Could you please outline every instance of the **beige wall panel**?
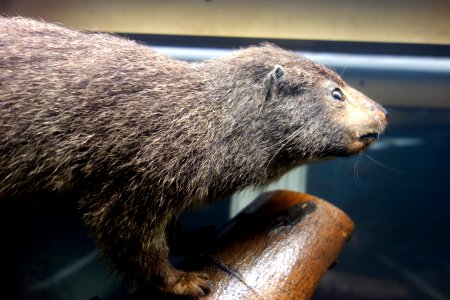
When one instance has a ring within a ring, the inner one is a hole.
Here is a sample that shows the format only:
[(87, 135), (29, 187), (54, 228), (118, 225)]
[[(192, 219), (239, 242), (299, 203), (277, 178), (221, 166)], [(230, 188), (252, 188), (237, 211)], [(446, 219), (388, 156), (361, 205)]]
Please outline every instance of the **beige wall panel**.
[(59, 22), (72, 28), (118, 32), (158, 34), (218, 36), (326, 40), (418, 43), (441, 44), (450, 44), (450, 0), (380, 0), (376, 1), (362, 0), (342, 0), (338, 1), (326, 0), (305, 0), (301, 1), (287, 0), (247, 0), (214, 0), (210, 1), (194, 0), (77, 0), (0, 0), (0, 12), (10, 14), (38, 17), (45, 20)]

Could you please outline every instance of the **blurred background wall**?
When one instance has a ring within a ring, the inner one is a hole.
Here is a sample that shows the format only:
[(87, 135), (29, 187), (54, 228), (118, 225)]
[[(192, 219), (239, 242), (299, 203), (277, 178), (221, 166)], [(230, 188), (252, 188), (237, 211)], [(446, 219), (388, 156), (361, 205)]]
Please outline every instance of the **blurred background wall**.
[(312, 0), (249, 0), (245, 1), (235, 0), (149, 0), (39, 0), (1, 0), (0, 9), (3, 13), (38, 17), (49, 21), (62, 23), (73, 28), (117, 32), (156, 34), (220, 36), (345, 41), (392, 42), (412, 43), (450, 44), (449, 18), (450, 2), (445, 0), (398, 0), (394, 1), (384, 0), (373, 1), (369, 0), (343, 0), (339, 1), (327, 0), (316, 1)]

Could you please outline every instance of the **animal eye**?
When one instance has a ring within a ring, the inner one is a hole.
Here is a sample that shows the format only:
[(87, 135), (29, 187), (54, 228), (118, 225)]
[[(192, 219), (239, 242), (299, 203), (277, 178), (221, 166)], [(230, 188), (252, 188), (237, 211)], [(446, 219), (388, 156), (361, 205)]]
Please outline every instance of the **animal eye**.
[(339, 101), (343, 101), (344, 99), (344, 95), (342, 91), (338, 88), (335, 88), (332, 92), (332, 94), (333, 98)]

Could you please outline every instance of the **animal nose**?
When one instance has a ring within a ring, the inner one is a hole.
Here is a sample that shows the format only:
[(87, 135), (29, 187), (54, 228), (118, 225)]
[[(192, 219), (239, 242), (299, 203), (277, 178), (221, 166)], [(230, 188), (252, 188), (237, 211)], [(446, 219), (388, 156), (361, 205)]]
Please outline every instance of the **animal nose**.
[(379, 105), (377, 105), (379, 109), (383, 112), (386, 118), (389, 117), (389, 113), (385, 108), (378, 104)]
[(374, 112), (378, 119), (379, 119), (384, 123), (386, 124), (387, 123), (387, 119), (389, 115), (389, 113), (385, 108), (380, 105), (376, 103), (370, 109)]

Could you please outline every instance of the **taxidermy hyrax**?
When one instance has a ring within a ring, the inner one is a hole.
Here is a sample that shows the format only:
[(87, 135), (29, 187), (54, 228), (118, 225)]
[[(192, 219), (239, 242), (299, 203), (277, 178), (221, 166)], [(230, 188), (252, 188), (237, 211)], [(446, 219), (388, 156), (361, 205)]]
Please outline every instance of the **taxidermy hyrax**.
[(386, 127), (386, 112), (382, 107), (345, 83), (335, 72), (310, 60), (269, 44), (245, 48), (213, 60), (191, 63), (172, 59), (136, 42), (106, 34), (72, 31), (55, 25), (23, 18), (0, 18), (0, 207), (35, 199), (39, 195), (61, 195), (59, 201), (76, 198), (75, 203), (105, 256), (122, 276), (136, 286), (153, 285), (166, 292), (197, 297), (207, 294), (211, 286), (205, 274), (180, 271), (169, 263), (166, 227), (171, 220), (187, 209), (205, 204), (249, 186), (264, 185), (276, 179), (292, 168), (307, 162), (359, 153), (368, 147)]

